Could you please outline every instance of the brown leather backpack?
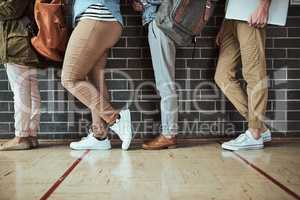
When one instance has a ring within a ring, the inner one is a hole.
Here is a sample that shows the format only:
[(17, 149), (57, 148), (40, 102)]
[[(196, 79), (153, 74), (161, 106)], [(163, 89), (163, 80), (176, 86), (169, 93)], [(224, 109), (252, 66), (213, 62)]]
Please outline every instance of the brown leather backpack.
[(36, 0), (34, 11), (35, 19), (37, 25), (39, 30), (37, 35), (31, 39), (31, 42), (36, 51), (46, 58), (60, 63), (63, 59), (69, 36), (69, 32), (66, 23), (66, 19), (64, 13), (64, 5), (62, 0)]

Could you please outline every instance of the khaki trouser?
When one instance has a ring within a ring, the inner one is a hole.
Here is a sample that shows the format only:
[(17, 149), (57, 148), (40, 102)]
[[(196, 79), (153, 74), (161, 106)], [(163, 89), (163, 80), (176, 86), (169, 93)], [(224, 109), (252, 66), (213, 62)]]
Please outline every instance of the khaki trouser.
[(93, 121), (93, 126), (99, 128), (99, 132), (104, 131), (105, 124), (112, 124), (116, 119), (119, 113), (112, 106), (109, 100), (106, 86), (104, 78), (104, 70), (106, 62), (108, 50), (115, 45), (121, 35), (122, 29), (121, 25), (117, 22), (108, 22), (86, 19), (79, 22), (72, 33), (68, 45), (63, 66), (62, 77), (62, 83), (65, 88), (84, 104), (91, 109)]
[[(268, 94), (266, 69), (265, 48), (266, 33), (265, 29), (259, 29), (251, 27), (245, 22), (233, 20), (226, 20), (224, 23), (224, 33), (218, 62), (215, 77), (215, 81), (227, 97), (233, 104), (241, 114), (243, 116), (247, 119), (249, 128), (264, 128), (264, 118), (266, 109)], [(237, 67), (240, 63), (242, 61), (242, 73), (244, 78), (247, 83), (247, 91), (242, 90), (240, 83), (236, 76), (237, 71)]]

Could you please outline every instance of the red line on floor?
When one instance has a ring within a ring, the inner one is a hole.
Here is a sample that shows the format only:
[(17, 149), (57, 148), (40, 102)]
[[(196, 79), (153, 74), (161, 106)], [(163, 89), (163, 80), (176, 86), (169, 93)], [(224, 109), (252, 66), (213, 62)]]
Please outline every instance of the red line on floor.
[(241, 160), (247, 164), (247, 165), (251, 167), (263, 176), (279, 187), (287, 193), (295, 198), (295, 199), (300, 200), (300, 196), (296, 193), (294, 192), (286, 186), (281, 183), (273, 177), (265, 172), (261, 169), (252, 163), (247, 160), (247, 159), (243, 157), (239, 154), (236, 152), (231, 152), (235, 155)]
[(51, 195), (59, 186), (69, 175), (74, 169), (82, 160), (90, 151), (91, 150), (87, 150), (80, 156), (82, 157), (80, 157), (72, 163), (72, 164), (64, 173), (50, 188), (40, 199), (41, 200), (47, 200)]

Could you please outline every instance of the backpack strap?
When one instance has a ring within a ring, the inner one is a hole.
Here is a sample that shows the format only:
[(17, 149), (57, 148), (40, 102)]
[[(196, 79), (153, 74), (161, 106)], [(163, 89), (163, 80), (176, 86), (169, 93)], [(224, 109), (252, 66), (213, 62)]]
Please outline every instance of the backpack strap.
[(207, 21), (208, 21), (211, 16), (212, 16), (214, 9), (215, 6), (213, 2), (211, 1), (213, 0), (207, 0), (206, 3), (205, 9), (204, 20)]

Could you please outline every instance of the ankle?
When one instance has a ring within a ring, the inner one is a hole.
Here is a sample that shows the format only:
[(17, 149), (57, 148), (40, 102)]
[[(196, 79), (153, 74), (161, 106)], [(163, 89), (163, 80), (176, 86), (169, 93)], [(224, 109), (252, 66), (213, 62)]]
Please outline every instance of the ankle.
[(172, 139), (176, 137), (176, 135), (174, 134), (168, 134), (166, 135), (162, 134), (165, 138), (170, 139)]
[(115, 124), (121, 119), (121, 115), (120, 114), (116, 114), (113, 120), (109, 123), (108, 122), (109, 126), (113, 126)]
[(250, 133), (252, 134), (253, 138), (257, 140), (258, 139), (260, 138), (262, 133), (263, 133), (262, 129), (259, 129), (249, 128)]
[(92, 133), (93, 133), (95, 137), (98, 136), (96, 137), (100, 136), (100, 137), (104, 135), (106, 135), (107, 128), (106, 125), (92, 125), (91, 129), (90, 129)]
[(261, 128), (261, 133), (265, 132), (269, 129), (268, 128), (264, 126), (265, 127)]

